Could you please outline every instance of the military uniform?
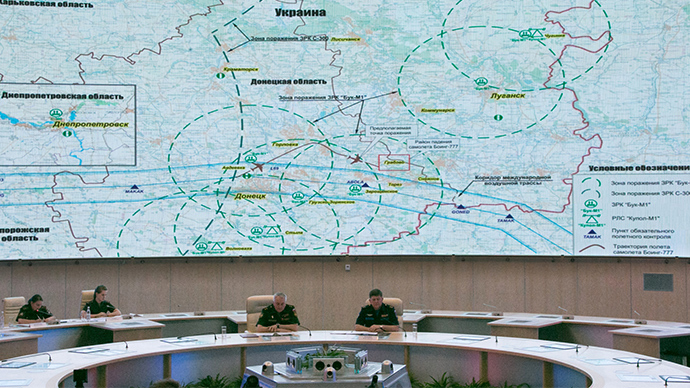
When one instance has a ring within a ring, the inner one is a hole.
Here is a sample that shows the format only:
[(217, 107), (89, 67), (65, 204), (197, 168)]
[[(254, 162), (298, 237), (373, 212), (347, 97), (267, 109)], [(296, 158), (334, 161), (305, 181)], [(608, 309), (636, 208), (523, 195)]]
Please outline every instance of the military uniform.
[(370, 327), (373, 325), (390, 325), (397, 326), (399, 323), (394, 307), (383, 303), (377, 312), (373, 306), (369, 305), (362, 307), (356, 322), (357, 325), (361, 325), (366, 327)]
[(21, 307), (17, 316), (16, 320), (22, 319), (31, 320), (45, 319), (54, 315), (49, 312), (45, 306), (41, 306), (38, 310), (33, 310), (30, 304), (26, 304)]
[(98, 303), (94, 300), (87, 302), (83, 308), (83, 311), (87, 311), (87, 307), (90, 307), (90, 311), (92, 315), (96, 315), (102, 313), (110, 313), (117, 309), (111, 303), (107, 301), (100, 302), (102, 303)]
[(263, 309), (257, 323), (257, 327), (259, 325), (266, 327), (272, 326), (278, 324), (288, 325), (293, 324), (299, 325), (299, 320), (294, 306), (287, 304), (286, 305), (282, 312), (279, 313), (275, 308), (273, 304), (271, 304)]

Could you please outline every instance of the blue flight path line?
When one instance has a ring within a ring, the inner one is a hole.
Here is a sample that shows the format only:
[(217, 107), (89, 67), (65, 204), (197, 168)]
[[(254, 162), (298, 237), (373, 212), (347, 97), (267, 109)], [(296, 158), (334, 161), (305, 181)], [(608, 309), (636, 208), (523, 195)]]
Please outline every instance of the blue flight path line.
[[(457, 191), (457, 190), (408, 179), (395, 177), (384, 174), (377, 174), (388, 177), (392, 179), (405, 181), (419, 185), (427, 186), (430, 188)], [(536, 211), (532, 212), (539, 216), (566, 233), (572, 236), (572, 233), (547, 217)], [(218, 177), (210, 178), (195, 180), (178, 181), (178, 183), (186, 183), (213, 182), (217, 181)], [(91, 187), (91, 189), (127, 188), (131, 185), (122, 186), (99, 185)], [(400, 193), (399, 194), (432, 202), (440, 200), (418, 196), (414, 196), (410, 194)], [(150, 184), (138, 185), (141, 187), (160, 186), (158, 185), (168, 186), (173, 185), (172, 181), (158, 184)], [(498, 198), (480, 194), (465, 192), (480, 197), (492, 199), (498, 199)], [(58, 189), (82, 189), (83, 186), (78, 187), (62, 186)], [(254, 176), (253, 179), (275, 179), (275, 178), (267, 176)], [(494, 214), (499, 214), (489, 212), (489, 211), (477, 208), (472, 208), (472, 210)], [(326, 184), (337, 185), (347, 185), (346, 183), (332, 182), (325, 182)], [(312, 166), (292, 164), (294, 166), (304, 168), (316, 168)], [(290, 182), (305, 182), (304, 180), (290, 179)], [(4, 191), (23, 190), (28, 190), (25, 188), (20, 189), (8, 189)], [(320, 181), (306, 181), (309, 183), (323, 183)], [(149, 171), (159, 171), (168, 169), (153, 169)], [(46, 188), (34, 188), (34, 190), (39, 189), (52, 189), (52, 187)], [(102, 175), (101, 171), (91, 173)], [(337, 169), (344, 171), (354, 171), (347, 169)], [(358, 170), (361, 172), (368, 172), (365, 170)], [(225, 165), (223, 162), (217, 165)], [(27, 205), (39, 205), (37, 203)], [(510, 201), (509, 202), (517, 203), (518, 202)], [(117, 201), (112, 202), (117, 204)], [(194, 166), (187, 166), (191, 168)]]
[[(528, 226), (517, 219), (513, 217), (514, 221), (526, 229), (535, 234), (556, 247), (562, 250), (570, 255), (572, 255), (572, 253), (557, 244), (550, 239), (544, 236), (540, 233), (536, 231), (529, 227)], [(496, 215), (501, 216), (505, 216), (501, 214), (495, 213)], [(475, 209), (472, 208), (467, 210), (477, 210), (479, 209)], [(493, 214), (493, 212), (487, 211), (485, 211), (491, 214)]]
[[(553, 245), (571, 255), (571, 253), (546, 237), (514, 218), (515, 222), (517, 223), (526, 229), (540, 237)], [(489, 210), (485, 210), (478, 208), (467, 208), (466, 210), (476, 211), (481, 213), (485, 213), (502, 217), (506, 217), (506, 214), (497, 213)], [(421, 197), (409, 194), (402, 193), (398, 192), (398, 194), (403, 196), (415, 198), (433, 202), (433, 199), (428, 199)], [(455, 206), (454, 203), (438, 201), (441, 205), (451, 205)], [(424, 214), (429, 214), (427, 213), (421, 213)]]
[[(459, 193), (460, 190), (443, 186), (434, 185), (426, 182), (393, 176), (384, 173), (371, 170), (350, 169), (344, 168), (321, 166), (316, 167), (311, 165), (289, 164), (293, 167), (309, 169), (342, 171), (349, 172), (358, 172), (370, 175), (374, 174), (396, 180), (439, 189)], [(498, 201), (506, 202), (522, 206), (528, 209), (533, 213), (546, 220), (568, 234), (572, 236), (572, 232), (557, 223), (544, 215), (527, 204), (508, 199), (480, 194), (469, 191), (466, 191), (462, 194), (466, 194)], [(117, 170), (109, 171), (110, 175), (148, 173), (155, 172), (168, 171), (167, 167), (163, 168), (159, 168), (142, 170)], [(229, 163), (216, 163), (212, 164), (206, 164), (174, 167), (180, 169), (185, 170), (199, 168), (209, 168), (227, 165)], [(0, 174), (6, 176), (51, 176), (58, 173), (37, 172), (35, 173), (16, 173)], [(68, 172), (78, 175), (95, 174), (102, 175), (104, 171), (100, 171)], [(287, 163), (264, 163), (264, 165), (273, 166), (287, 166)], [(219, 177), (205, 179), (205, 181), (216, 181)], [(235, 165), (244, 165), (252, 167), (251, 163), (244, 163)], [(180, 181), (183, 182), (191, 182), (189, 181)]]
[[(50, 203), (50, 205), (75, 205), (92, 204), (127, 203), (146, 202), (162, 200), (189, 199), (189, 195), (168, 196), (153, 198), (143, 198), (127, 200), (97, 201), (58, 201)], [(488, 225), (475, 222), (467, 221), (434, 213), (432, 216), (451, 221), (463, 223), (491, 229), (502, 232), (537, 255), (537, 251), (504, 229)], [(382, 206), (411, 213), (430, 216), (433, 214), (390, 204), (382, 203), (376, 201), (356, 198), (356, 201), (378, 206)], [(268, 194), (287, 195), (280, 192), (242, 190), (244, 191), (230, 191), (231, 194), (242, 192)], [(329, 199), (354, 200), (350, 197), (341, 197), (325, 196), (320, 193), (319, 198)], [(211, 196), (216, 195), (212, 192), (204, 193), (205, 192), (196, 192), (196, 197)], [(15, 205), (0, 204), (0, 207), (14, 206)], [(32, 205), (45, 205), (45, 202), (39, 202)], [(550, 242), (547, 238), (536, 233), (538, 236)], [(22, 206), (28, 206), (32, 204), (22, 204)], [(566, 249), (562, 249), (570, 254)], [(559, 246), (552, 242), (553, 245)]]

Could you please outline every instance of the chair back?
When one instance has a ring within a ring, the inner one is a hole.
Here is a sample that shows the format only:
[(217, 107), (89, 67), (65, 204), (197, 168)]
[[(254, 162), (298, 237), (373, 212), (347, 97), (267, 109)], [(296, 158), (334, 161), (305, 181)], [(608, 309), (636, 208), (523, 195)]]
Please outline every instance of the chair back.
[(79, 314), (83, 309), (86, 304), (94, 299), (94, 294), (95, 290), (82, 290), (81, 293), (81, 302), (79, 310)]
[(247, 324), (247, 331), (252, 332), (256, 332), (256, 325), (258, 321), (261, 314), (262, 309), (273, 303), (273, 295), (255, 295), (247, 298), (246, 302)]
[[(403, 313), (403, 301), (399, 298), (387, 297), (383, 297), (383, 303), (388, 305), (394, 308), (395, 310), (399, 325), (402, 329), (403, 325), (403, 319), (402, 321)], [(369, 306), (370, 302), (368, 298), (365, 303), (365, 304)]]
[(26, 302), (25, 297), (9, 297), (3, 299), (4, 322), (2, 323), (6, 326), (17, 323), (16, 318), (21, 308)]

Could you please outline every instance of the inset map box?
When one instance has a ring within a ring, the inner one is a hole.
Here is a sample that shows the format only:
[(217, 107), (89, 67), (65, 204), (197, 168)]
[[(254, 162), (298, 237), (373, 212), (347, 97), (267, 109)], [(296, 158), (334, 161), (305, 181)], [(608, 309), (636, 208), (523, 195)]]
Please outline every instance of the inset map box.
[(5, 141), (0, 147), (0, 166), (136, 166), (136, 91), (134, 85), (70, 85), (48, 84), (12, 84), (2, 83), (0, 87), (0, 130), (4, 135)]

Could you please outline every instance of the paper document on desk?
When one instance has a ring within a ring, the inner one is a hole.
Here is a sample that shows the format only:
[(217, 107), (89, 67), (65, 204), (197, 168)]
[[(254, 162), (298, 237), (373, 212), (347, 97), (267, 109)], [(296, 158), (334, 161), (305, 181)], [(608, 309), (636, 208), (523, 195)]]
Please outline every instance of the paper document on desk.
[(33, 365), (26, 369), (48, 370), (59, 369), (70, 364), (65, 363), (57, 363), (50, 362), (46, 363), (40, 363)]
[(362, 331), (354, 331), (348, 334), (352, 334), (360, 336), (378, 336), (378, 333), (374, 332)]
[(32, 379), (15, 379), (13, 380), (0, 380), (0, 387), (18, 387), (27, 386), (31, 383)]
[(0, 368), (15, 369), (23, 368), (24, 367), (35, 364), (35, 362), (24, 362), (12, 361), (14, 362), (0, 363)]
[(195, 338), (176, 338), (172, 339), (162, 339), (161, 342), (178, 345), (179, 344), (187, 344), (192, 343), (199, 342), (199, 340)]
[(71, 353), (88, 354), (100, 353), (105, 352), (109, 350), (108, 348), (97, 348), (92, 347), (88, 348), (80, 348), (73, 350), (67, 351)]
[(454, 337), (453, 340), (457, 341), (470, 342), (474, 342), (483, 341), (492, 337), (488, 336), (470, 335), (464, 335), (462, 336)]

